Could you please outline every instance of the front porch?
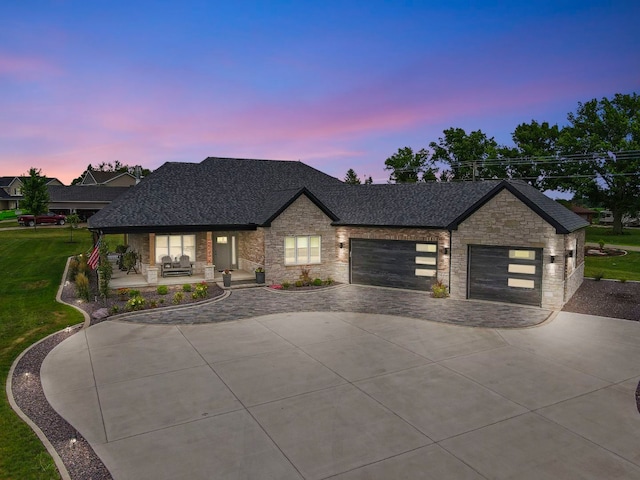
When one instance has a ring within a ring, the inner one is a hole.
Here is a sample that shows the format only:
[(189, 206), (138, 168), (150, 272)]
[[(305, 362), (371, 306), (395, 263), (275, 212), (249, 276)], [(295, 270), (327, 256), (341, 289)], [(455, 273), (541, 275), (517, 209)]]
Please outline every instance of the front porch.
[[(113, 264), (113, 274), (110, 283), (110, 288), (114, 289), (123, 288), (134, 288), (155, 287), (159, 285), (180, 285), (188, 283), (194, 284), (206, 281), (211, 283), (211, 280), (205, 280), (205, 273), (191, 275), (162, 277), (158, 275), (157, 283), (149, 283), (146, 277), (141, 273), (129, 272), (118, 270), (117, 264)], [(232, 270), (232, 288), (236, 286), (253, 284), (259, 286), (255, 282), (255, 275), (254, 271)], [(223, 288), (222, 272), (215, 271), (213, 281)]]

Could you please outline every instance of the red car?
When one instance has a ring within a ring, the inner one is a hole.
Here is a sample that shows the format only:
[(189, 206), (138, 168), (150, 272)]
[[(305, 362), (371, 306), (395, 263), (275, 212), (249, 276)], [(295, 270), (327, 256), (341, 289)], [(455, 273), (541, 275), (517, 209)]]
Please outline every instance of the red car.
[(49, 212), (44, 214), (36, 216), (32, 215), (22, 215), (18, 216), (17, 220), (20, 225), (27, 226), (33, 226), (36, 224), (53, 224), (64, 225), (66, 220), (66, 215), (59, 215), (52, 212)]

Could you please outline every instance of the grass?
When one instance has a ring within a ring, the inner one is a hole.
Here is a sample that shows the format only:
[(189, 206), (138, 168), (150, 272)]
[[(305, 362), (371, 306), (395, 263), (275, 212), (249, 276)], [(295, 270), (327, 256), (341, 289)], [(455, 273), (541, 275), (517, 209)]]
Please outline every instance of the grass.
[[(3, 274), (0, 284), (0, 382), (4, 389), (10, 367), (19, 354), (32, 344), (50, 334), (83, 321), (82, 315), (70, 307), (57, 303), (55, 298), (67, 257), (87, 251), (91, 246), (91, 236), (86, 229), (76, 230), (73, 235), (74, 243), (69, 243), (69, 230), (65, 229), (30, 228), (25, 230), (0, 231), (0, 270)], [(0, 479), (44, 479), (59, 478), (52, 460), (35, 434), (12, 410), (5, 395), (0, 395)]]
[(610, 257), (585, 257), (585, 277), (595, 277), (601, 273), (605, 279), (628, 280), (633, 280), (640, 281), (640, 253), (636, 252), (628, 252), (626, 256)]
[(612, 231), (612, 227), (607, 227), (589, 226), (586, 230), (586, 242), (591, 243), (597, 243), (601, 240), (605, 241), (606, 245), (638, 246), (640, 246), (640, 228), (625, 228), (622, 235), (618, 234), (614, 235)]

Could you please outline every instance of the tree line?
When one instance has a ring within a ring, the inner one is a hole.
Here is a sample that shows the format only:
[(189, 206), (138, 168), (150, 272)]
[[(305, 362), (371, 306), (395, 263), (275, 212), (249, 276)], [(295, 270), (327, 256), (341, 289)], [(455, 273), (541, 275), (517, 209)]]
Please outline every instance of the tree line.
[[(576, 111), (567, 114), (568, 125), (562, 127), (534, 120), (518, 125), (512, 133), (513, 146), (500, 145), (480, 129), (469, 133), (461, 128), (450, 128), (443, 131), (443, 136), (416, 151), (409, 147), (402, 148), (385, 160), (385, 170), (390, 171), (389, 183), (404, 183), (434, 181), (468, 181), (488, 179), (520, 179), (541, 190), (556, 190), (572, 193), (575, 197), (584, 198), (593, 206), (600, 206), (612, 211), (614, 219), (614, 231), (622, 232), (622, 216), (635, 215), (640, 211), (640, 96), (633, 94), (616, 94), (611, 98), (593, 99), (585, 103), (579, 103)], [(351, 169), (344, 181), (351, 184), (358, 175)]]

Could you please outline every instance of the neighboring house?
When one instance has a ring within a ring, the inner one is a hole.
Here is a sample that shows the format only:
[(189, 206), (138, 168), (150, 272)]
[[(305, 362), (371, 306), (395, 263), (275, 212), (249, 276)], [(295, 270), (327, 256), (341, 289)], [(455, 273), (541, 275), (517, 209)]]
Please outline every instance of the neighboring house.
[[(27, 177), (21, 176), (6, 176), (4, 177), (0, 177), (0, 210), (14, 210), (19, 208), (19, 203), (23, 198), (22, 194), (23, 180)], [(46, 178), (47, 182), (47, 185), (64, 185), (56, 178)]]
[(598, 215), (598, 212), (578, 205), (571, 205), (570, 210), (591, 224), (593, 223), (593, 218)]
[(449, 286), (451, 297), (502, 301), (560, 309), (582, 283), (584, 267), (583, 247), (587, 222), (534, 188), (520, 181), (496, 181), (369, 185), (348, 185), (300, 162), (218, 158), (208, 158), (200, 163), (167, 163), (88, 220), (89, 228), (100, 233), (126, 233), (128, 244), (141, 254), (142, 272), (150, 284), (157, 284), (161, 257), (187, 254), (195, 264), (195, 271), (210, 281), (223, 268), (250, 270), (263, 265), (269, 282), (297, 281), (303, 267), (311, 268), (311, 278), (332, 278), (339, 282), (428, 290), (436, 278)]
[(70, 186), (48, 185), (49, 199), (49, 210), (58, 213), (67, 215), (75, 212), (83, 222), (85, 220), (109, 204), (119, 196), (129, 190), (132, 187), (115, 187), (107, 188), (100, 186), (84, 186), (76, 185)]
[(79, 185), (88, 186), (126, 187), (136, 185), (136, 180), (135, 176), (127, 172), (105, 172), (101, 171), (87, 170)]

